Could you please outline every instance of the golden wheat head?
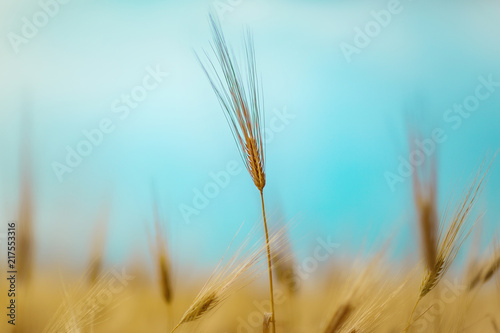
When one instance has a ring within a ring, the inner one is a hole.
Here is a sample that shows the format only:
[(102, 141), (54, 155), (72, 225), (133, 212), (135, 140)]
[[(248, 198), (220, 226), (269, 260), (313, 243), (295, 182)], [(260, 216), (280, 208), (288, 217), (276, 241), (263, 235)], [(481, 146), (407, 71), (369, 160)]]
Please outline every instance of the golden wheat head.
[(245, 76), (242, 74), (241, 67), (235, 59), (234, 53), (230, 52), (219, 22), (215, 16), (209, 15), (212, 31), (213, 41), (212, 48), (218, 65), (218, 69), (208, 55), (207, 67), (199, 60), (208, 79), (221, 105), (245, 165), (259, 191), (262, 191), (266, 184), (264, 144), (262, 135), (264, 130), (263, 124), (261, 95), (256, 70), (255, 53), (252, 35), (247, 31), (245, 40), (246, 66)]
[(454, 260), (461, 246), (469, 235), (475, 222), (470, 218), (471, 212), (477, 201), (478, 197), (481, 192), (483, 183), (488, 171), (482, 173), (482, 166), (469, 187), (465, 192), (445, 231), (445, 224), (442, 225), (438, 241), (438, 249), (434, 267), (431, 269), (427, 269), (421, 285), (420, 294), (420, 299), (427, 294), (437, 285), (449, 268)]

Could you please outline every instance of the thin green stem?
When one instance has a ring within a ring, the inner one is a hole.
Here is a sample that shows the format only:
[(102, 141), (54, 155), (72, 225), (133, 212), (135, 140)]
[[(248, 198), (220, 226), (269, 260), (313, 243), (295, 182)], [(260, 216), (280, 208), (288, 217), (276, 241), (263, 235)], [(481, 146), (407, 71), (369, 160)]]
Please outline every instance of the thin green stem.
[(264, 225), (266, 240), (268, 263), (269, 282), (270, 290), (271, 313), (272, 333), (276, 333), (275, 322), (274, 298), (273, 291), (272, 265), (271, 258), (270, 244), (269, 239), (267, 223), (266, 219), (264, 201), (263, 190), (260, 190), (261, 199), (263, 216)]

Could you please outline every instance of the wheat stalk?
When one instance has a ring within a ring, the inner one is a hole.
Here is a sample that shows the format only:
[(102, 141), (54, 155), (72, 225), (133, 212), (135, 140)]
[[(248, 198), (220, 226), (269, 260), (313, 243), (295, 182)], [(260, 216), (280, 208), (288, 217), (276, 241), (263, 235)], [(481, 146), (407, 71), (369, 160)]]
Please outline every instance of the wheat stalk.
[(254, 45), (252, 35), (247, 31), (245, 40), (246, 66), (246, 80), (244, 79), (234, 55), (228, 48), (220, 23), (216, 17), (210, 14), (209, 18), (212, 30), (213, 41), (212, 48), (219, 66), (218, 70), (214, 64), (207, 55), (208, 66), (204, 65), (202, 61), (198, 58), (223, 110), (235, 140), (243, 162), (260, 194), (267, 249), (269, 282), (271, 307), (271, 320), (273, 329), (275, 333), (275, 322), (274, 299), (271, 254), (268, 229), (266, 217), (263, 190), (266, 183), (264, 143), (262, 135), (264, 130), (262, 112), (262, 104), (259, 83), (257, 77)]

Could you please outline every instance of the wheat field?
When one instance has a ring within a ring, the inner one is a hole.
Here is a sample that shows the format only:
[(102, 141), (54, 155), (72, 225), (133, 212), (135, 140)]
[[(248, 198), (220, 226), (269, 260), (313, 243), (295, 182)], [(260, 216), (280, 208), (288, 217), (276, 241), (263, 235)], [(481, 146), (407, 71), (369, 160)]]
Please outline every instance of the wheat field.
[[(147, 242), (136, 252), (137, 244), (128, 243), (110, 224), (109, 212), (113, 196), (104, 200), (106, 207), (84, 247), (78, 247), (81, 257), (61, 259), (72, 246), (71, 239), (84, 238), (76, 228), (68, 237), (56, 229), (48, 231), (38, 223), (37, 206), (46, 201), (37, 194), (36, 185), (40, 172), (34, 159), (41, 154), (32, 148), (37, 144), (36, 132), (31, 133), (30, 112), (24, 110), (22, 143), (16, 151), (19, 162), (19, 181), (15, 216), (6, 223), (5, 237), (0, 239), (2, 253), (0, 295), (2, 333), (134, 333), (138, 332), (273, 333), (500, 333), (500, 251), (497, 232), (482, 222), (494, 200), (482, 201), (485, 193), (492, 194), (490, 180), (498, 174), (495, 144), (480, 148), (492, 150), (475, 163), (475, 169), (462, 180), (449, 181), (451, 170), (460, 166), (441, 163), (444, 155), (436, 146), (444, 135), (438, 131), (433, 132), (432, 153), (426, 152), (427, 122), (409, 117), (401, 126), (405, 139), (399, 144), (413, 156), (421, 156), (421, 162), (411, 162), (407, 185), (411, 194), (404, 207), (387, 206), (379, 209), (407, 211), (395, 229), (368, 235), (341, 254), (340, 245), (328, 237), (302, 235), (311, 246), (299, 255), (295, 250), (293, 233), (296, 225), (311, 229), (317, 216), (290, 218), (275, 201), (276, 188), (270, 186), (280, 174), (267, 163), (277, 151), (289, 161), (302, 159), (302, 154), (315, 149), (280, 140), (268, 150), (266, 135), (269, 113), (265, 101), (268, 85), (262, 70), (271, 68), (259, 56), (258, 35), (248, 26), (239, 41), (234, 39), (213, 7), (203, 28), (210, 33), (204, 47), (193, 47), (190, 55), (197, 67), (196, 84), (210, 91), (212, 100), (197, 101), (199, 109), (216, 102), (219, 109), (200, 119), (187, 136), (201, 144), (207, 140), (203, 135), (208, 119), (225, 119), (228, 131), (234, 139), (230, 158), (240, 158), (246, 184), (236, 189), (239, 193), (230, 199), (243, 223), (229, 243), (222, 223), (209, 225), (213, 232), (199, 231), (202, 241), (173, 231), (172, 225), (184, 223), (164, 212), (165, 201), (174, 200), (175, 194), (166, 199), (155, 193), (163, 185), (152, 180), (151, 218), (133, 224), (132, 234), (145, 235)], [(313, 174), (332, 161), (326, 157), (324, 162), (311, 162), (307, 170), (302, 163), (288, 163), (282, 172), (296, 168), (295, 178), (279, 180), (294, 187), (312, 181), (326, 187), (332, 184), (325, 179), (315, 179)], [(173, 139), (164, 146), (160, 138), (154, 141), (155, 153), (176, 161), (176, 154), (197, 155), (177, 148)], [(48, 241), (59, 257), (39, 259), (37, 250), (41, 236), (50, 233), (55, 236)], [(90, 141), (100, 135), (101, 142), (90, 149), (96, 149), (114, 125), (104, 117), (99, 123), (99, 132), (85, 132)], [(115, 262), (107, 256), (111, 240), (137, 255), (119, 253), (127, 259)], [(153, 78), (161, 84), (163, 72), (147, 67), (144, 87), (150, 85)], [(74, 170), (56, 163), (55, 173), (60, 180), (71, 175), (83, 160), (82, 156)], [(158, 162), (161, 173), (182, 183), (186, 174), (172, 175), (167, 163)], [(207, 258), (212, 243), (227, 251), (213, 263)], [(199, 260), (197, 265), (183, 259), (176, 246), (190, 244), (188, 255)], [(308, 188), (300, 197), (322, 203), (328, 200)], [(247, 207), (257, 207), (258, 221), (248, 222)], [(71, 187), (74, 200), (85, 200), (83, 194)], [(347, 219), (328, 222), (348, 227), (353, 222)], [(410, 226), (410, 239), (400, 233), (400, 226)], [(63, 202), (55, 207), (71, 217), (79, 212), (66, 212)], [(487, 90), (500, 83), (487, 83), (482, 76), (480, 81)], [(335, 143), (349, 151), (356, 150), (339, 140)], [(401, 175), (385, 177), (391, 186)], [(310, 121), (319, 127), (324, 119), (316, 118)], [(380, 201), (375, 196), (369, 203), (377, 207)], [(394, 4), (386, 11), (400, 14)], [(217, 218), (226, 222), (223, 208)], [(358, 236), (366, 224), (358, 224)], [(359, 185), (359, 198), (366, 199)], [(130, 207), (122, 206), (125, 216)], [(195, 156), (190, 164), (197, 164)], [(140, 195), (130, 191), (132, 197)]]

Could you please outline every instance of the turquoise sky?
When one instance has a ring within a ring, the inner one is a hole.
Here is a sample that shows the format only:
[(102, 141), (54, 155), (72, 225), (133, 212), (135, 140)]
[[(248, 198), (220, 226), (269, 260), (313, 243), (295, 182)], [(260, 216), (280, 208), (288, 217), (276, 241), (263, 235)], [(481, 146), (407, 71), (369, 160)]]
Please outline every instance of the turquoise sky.
[[(339, 256), (357, 254), (362, 244), (379, 245), (396, 233), (395, 257), (415, 252), (411, 182), (407, 177), (392, 190), (385, 178), (386, 171), (396, 173), (400, 156), (408, 159), (407, 119), (418, 119), (424, 137), (429, 138), (433, 129), (441, 129), (446, 139), (438, 145), (440, 202), (444, 204), (453, 188), (462, 189), (488, 151), (491, 157), (500, 145), (500, 87), (492, 85), (479, 88), (486, 81), (500, 82), (500, 30), (497, 23), (500, 4), (490, 1), (364, 1), (358, 2), (336, 1), (90, 1), (74, 0), (51, 9), (53, 16), (28, 39), (23, 34), (25, 21), (44, 23), (38, 2), (4, 0), (0, 6), (0, 65), (1, 181), (2, 185), (0, 215), (4, 222), (15, 217), (18, 199), (20, 137), (29, 130), (32, 145), (35, 186), (37, 251), (39, 259), (65, 263), (86, 261), (94, 230), (109, 203), (109, 238), (106, 249), (108, 262), (121, 262), (148, 252), (145, 228), (151, 226), (154, 184), (163, 216), (168, 220), (168, 236), (173, 255), (188, 264), (214, 266), (243, 221), (242, 235), (261, 220), (259, 194), (243, 167), (221, 109), (193, 53), (207, 49), (210, 36), (207, 15), (211, 6), (216, 6), (229, 40), (237, 54), (241, 54), (242, 29), (248, 25), (254, 34), (258, 67), (264, 87), (265, 115), (268, 127), (266, 202), (270, 213), (293, 220), (290, 235), (298, 257), (308, 256), (318, 237), (329, 237), (339, 243)], [(486, 232), (498, 229), (500, 171), (496, 161), (478, 207), (487, 210), (483, 223)], [(58, 179), (53, 163), (65, 163), (68, 147), (76, 150), (87, 132), (100, 127), (108, 131), (80, 164)], [(448, 112), (455, 104), (472, 103), (478, 88), (484, 97), (466, 116)], [(188, 218), (182, 213), (207, 186), (213, 195)], [(229, 163), (233, 174), (224, 188), (212, 186), (212, 175), (227, 169)], [(121, 98), (134, 92), (142, 101), (127, 107)], [(359, 44), (358, 28), (373, 35)], [(358, 50), (347, 58), (342, 49), (348, 44)], [(31, 126), (23, 128), (22, 114), (31, 114)]]

